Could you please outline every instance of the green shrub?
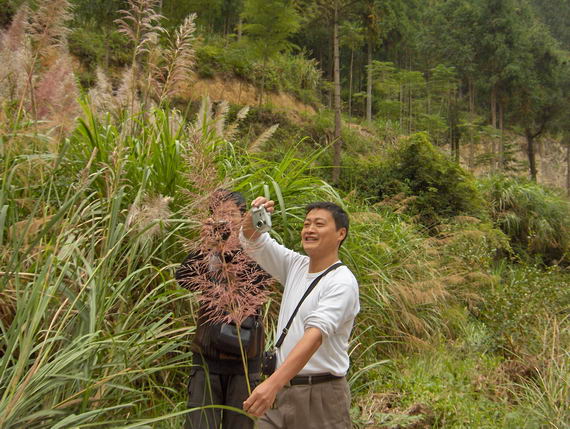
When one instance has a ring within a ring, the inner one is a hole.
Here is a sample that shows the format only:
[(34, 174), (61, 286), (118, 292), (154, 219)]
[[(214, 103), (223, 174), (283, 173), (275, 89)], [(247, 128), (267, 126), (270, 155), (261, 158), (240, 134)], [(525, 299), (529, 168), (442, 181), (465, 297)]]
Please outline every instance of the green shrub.
[(381, 99), (375, 102), (377, 110), (377, 116), (380, 117), (391, 120), (399, 120), (402, 108), (401, 102), (396, 100)]
[(0, 29), (7, 27), (11, 22), (16, 10), (16, 2), (13, 0), (0, 0)]
[(467, 172), (432, 145), (426, 133), (418, 133), (401, 142), (383, 154), (356, 160), (353, 165), (348, 166), (349, 183), (365, 197), (374, 202), (386, 201), (389, 199), (398, 204), (400, 209), (417, 216), (422, 223), (429, 226), (440, 222), (441, 219), (461, 215), (468, 215), (478, 217), (485, 217), (485, 204), (472, 175)]
[(69, 34), (68, 41), (70, 51), (80, 62), (82, 66), (78, 74), (78, 76), (83, 87), (90, 87), (95, 81), (95, 71), (98, 66), (118, 68), (123, 68), (132, 60), (125, 37), (116, 31), (97, 29), (93, 29), (89, 27), (85, 27), (76, 29)]
[(116, 31), (112, 31), (104, 35), (106, 46), (106, 53), (109, 66), (121, 68), (129, 65), (132, 59), (130, 49), (128, 49), (128, 43), (124, 35)]
[(69, 34), (68, 41), (70, 52), (76, 57), (85, 65), (88, 67), (94, 67), (97, 63), (105, 54), (105, 46), (103, 41), (99, 34), (101, 33), (95, 33), (86, 29), (77, 29)]
[(321, 79), (321, 73), (316, 60), (307, 58), (306, 52), (302, 52), (295, 55), (287, 53), (278, 55), (269, 62), (268, 69), (273, 69), (278, 79), (278, 89), (294, 94), (300, 99), (308, 103), (316, 104), (318, 102), (317, 93)]
[(545, 270), (535, 265), (508, 265), (503, 263), (497, 266), (495, 274), (501, 281), (493, 283), (490, 288), (483, 288), (480, 293), (484, 299), (478, 309), (478, 316), (494, 333), (494, 337), (510, 351), (516, 354), (536, 354), (540, 348), (541, 342), (539, 337), (542, 324), (550, 315), (561, 314), (570, 308), (570, 293), (566, 286), (570, 280), (568, 275), (564, 275), (558, 268), (552, 268)]
[(491, 206), (491, 214), (495, 224), (509, 236), (514, 249), (522, 255), (534, 255), (546, 262), (561, 262), (570, 248), (570, 204), (568, 200), (556, 193), (538, 184), (526, 180), (499, 176), (495, 176), (481, 181), (480, 188), (485, 195)]
[(373, 136), (365, 134), (357, 129), (346, 127), (342, 129), (341, 137), (343, 142), (345, 153), (356, 153), (366, 155), (373, 151), (375, 142), (373, 139)]
[(433, 114), (421, 113), (418, 118), (416, 125), (417, 129), (426, 131), (433, 139), (436, 144), (443, 141), (448, 134), (448, 126), (446, 118), (438, 114)]
[(440, 346), (430, 352), (394, 359), (392, 364), (382, 366), (378, 372), (374, 391), (354, 399), (360, 406), (361, 416), (369, 415), (367, 424), (358, 427), (383, 427), (408, 429), (419, 428), (463, 429), (472, 428), (483, 429), (516, 428), (537, 429), (541, 427), (535, 420), (531, 421), (512, 404), (508, 400), (505, 387), (498, 384), (502, 382), (497, 375), (500, 371), (501, 359), (483, 354), (461, 352), (449, 347)]
[(252, 81), (253, 65), (254, 63), (251, 51), (245, 43), (233, 42), (219, 38), (215, 38), (197, 47), (196, 52), (196, 70), (199, 75), (205, 77), (212, 77), (216, 72), (231, 75), (235, 75), (248, 81)]
[(265, 90), (278, 91), (285, 91), (293, 94), (305, 102), (316, 104), (318, 100), (316, 93), (321, 81), (321, 73), (315, 60), (308, 59), (304, 52), (296, 55), (288, 54), (279, 54), (265, 63), (260, 62), (255, 56), (255, 50), (244, 40), (236, 42), (227, 39), (210, 37), (207, 41), (196, 49), (196, 69), (199, 76), (206, 78), (212, 78), (216, 72), (235, 76), (256, 85), (263, 83)]
[(196, 69), (197, 73), (200, 77), (207, 78), (211, 78), (215, 75), (215, 71), (219, 69), (219, 58), (221, 55), (221, 49), (213, 45), (200, 45), (196, 50)]

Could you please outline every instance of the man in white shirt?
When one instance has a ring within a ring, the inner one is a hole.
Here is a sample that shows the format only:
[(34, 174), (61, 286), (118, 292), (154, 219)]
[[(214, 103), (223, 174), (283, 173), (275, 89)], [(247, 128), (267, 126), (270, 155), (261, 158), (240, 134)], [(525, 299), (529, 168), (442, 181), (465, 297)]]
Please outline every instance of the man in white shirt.
[[(354, 276), (346, 266), (341, 266), (324, 275), (303, 303), (294, 319), (282, 345), (277, 352), (277, 370), (255, 389), (244, 403), (244, 411), (261, 418), (258, 424), (259, 429), (309, 429), (313, 428), (348, 429), (352, 426), (349, 415), (350, 393), (345, 376), (349, 368), (348, 343), (355, 317), (359, 310), (358, 284)], [(243, 247), (258, 264), (281, 283), (284, 288), (278, 323), (278, 335), (282, 331), (307, 288), (320, 274), (339, 261), (338, 249), (348, 234), (349, 224), (347, 213), (335, 204), (326, 202), (307, 205), (305, 221), (301, 233), (302, 244), (307, 257), (291, 250), (279, 244), (266, 233), (260, 234), (253, 228), (250, 211), (244, 219), (241, 237)], [(258, 196), (251, 204), (255, 207), (263, 206), (270, 212), (274, 211), (274, 202)]]

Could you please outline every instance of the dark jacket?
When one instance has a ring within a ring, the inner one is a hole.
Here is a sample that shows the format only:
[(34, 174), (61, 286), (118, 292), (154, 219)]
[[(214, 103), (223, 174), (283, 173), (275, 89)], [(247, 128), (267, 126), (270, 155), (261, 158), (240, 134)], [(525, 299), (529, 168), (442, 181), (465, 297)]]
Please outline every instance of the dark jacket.
[[(236, 371), (228, 370), (232, 372), (243, 373), (243, 365), (241, 361), (241, 356), (230, 354), (216, 348), (212, 339), (219, 333), (221, 323), (214, 323), (208, 320), (207, 310), (202, 303), (198, 310), (197, 328), (191, 346), (192, 351), (207, 360), (210, 365), (210, 372), (223, 372), (213, 370), (212, 365), (216, 359), (224, 361), (222, 366), (227, 370), (232, 367), (236, 367)], [(181, 287), (194, 291), (199, 291), (195, 279), (209, 275), (210, 268), (206, 260), (206, 254), (198, 251), (192, 251), (176, 271), (176, 279)], [(252, 339), (246, 351), (247, 357), (255, 365), (264, 350), (264, 331), (261, 310), (258, 315), (254, 317), (254, 327), (252, 333)], [(245, 270), (250, 278), (254, 279), (254, 284), (263, 284), (270, 276), (252, 261)], [(237, 252), (224, 254), (225, 263), (230, 263)], [(215, 273), (212, 273), (212, 282), (216, 281)]]

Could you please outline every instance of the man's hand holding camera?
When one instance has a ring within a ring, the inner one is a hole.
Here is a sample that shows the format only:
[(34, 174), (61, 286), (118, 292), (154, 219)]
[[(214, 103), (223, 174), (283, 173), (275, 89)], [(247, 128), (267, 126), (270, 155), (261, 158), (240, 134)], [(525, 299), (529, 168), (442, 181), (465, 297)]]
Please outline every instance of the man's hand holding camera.
[(274, 211), (275, 201), (259, 196), (252, 203), (252, 209), (245, 216), (242, 224), (244, 236), (249, 240), (255, 240), (259, 238), (260, 234), (271, 229), (271, 220), (270, 216)]

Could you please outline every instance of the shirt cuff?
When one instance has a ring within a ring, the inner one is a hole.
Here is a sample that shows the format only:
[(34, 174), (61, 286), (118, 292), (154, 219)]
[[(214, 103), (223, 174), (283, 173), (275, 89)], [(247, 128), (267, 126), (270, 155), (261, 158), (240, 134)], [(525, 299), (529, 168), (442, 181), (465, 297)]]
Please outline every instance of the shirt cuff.
[(240, 228), (239, 237), (240, 242), (244, 248), (246, 247), (252, 249), (260, 248), (265, 240), (268, 233), (262, 233), (257, 239), (251, 240), (245, 237), (243, 233), (243, 228)]
[(322, 337), (322, 342), (324, 343), (327, 339), (328, 337), (331, 333), (329, 329), (327, 329), (327, 323), (315, 317), (310, 317), (305, 320), (304, 327), (305, 331), (309, 328), (316, 328), (320, 330)]

